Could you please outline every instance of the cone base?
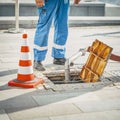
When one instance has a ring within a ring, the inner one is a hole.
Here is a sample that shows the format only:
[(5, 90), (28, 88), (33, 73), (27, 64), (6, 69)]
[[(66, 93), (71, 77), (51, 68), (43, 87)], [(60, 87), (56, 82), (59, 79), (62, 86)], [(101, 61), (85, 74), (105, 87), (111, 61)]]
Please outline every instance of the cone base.
[[(44, 83), (44, 80), (43, 79), (39, 79), (39, 78), (35, 80), (35, 82), (31, 82), (31, 81), (29, 82), (28, 80), (27, 82), (22, 82), (16, 79), (15, 79), (8, 82), (8, 86), (14, 86), (14, 87), (22, 87), (22, 88), (34, 88), (40, 84), (43, 84)], [(33, 81), (34, 81), (34, 80)]]

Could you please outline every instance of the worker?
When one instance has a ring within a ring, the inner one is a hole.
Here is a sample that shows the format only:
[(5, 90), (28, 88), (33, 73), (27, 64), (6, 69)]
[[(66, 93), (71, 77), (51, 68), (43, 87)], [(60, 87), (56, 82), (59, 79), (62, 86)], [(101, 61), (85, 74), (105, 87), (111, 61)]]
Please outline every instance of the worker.
[[(40, 71), (44, 71), (45, 69), (42, 63), (43, 60), (44, 62), (47, 53), (48, 47), (48, 39), (49, 31), (52, 23), (53, 17), (54, 19), (54, 44), (52, 47), (52, 57), (54, 58), (53, 60), (53, 64), (64, 65), (65, 63), (65, 47), (68, 35), (68, 14), (69, 4), (69, 0), (35, 0), (36, 4), (36, 5), (38, 8), (39, 17), (36, 29), (34, 40), (34, 68)], [(77, 4), (81, 1), (79, 0), (74, 0), (74, 3)]]

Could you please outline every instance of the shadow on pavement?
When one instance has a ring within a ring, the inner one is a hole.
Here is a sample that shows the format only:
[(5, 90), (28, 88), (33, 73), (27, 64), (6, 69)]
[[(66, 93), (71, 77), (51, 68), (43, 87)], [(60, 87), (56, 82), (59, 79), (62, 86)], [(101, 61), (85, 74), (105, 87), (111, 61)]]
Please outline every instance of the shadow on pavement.
[(10, 69), (12, 70), (0, 71), (0, 77), (7, 76), (7, 75), (16, 74), (18, 70), (19, 69)]
[(2, 86), (0, 86), (0, 91), (8, 90), (12, 88), (10, 87), (6, 84)]
[[(58, 102), (72, 98), (80, 96), (87, 93), (96, 91), (103, 88), (107, 86), (115, 86), (115, 83), (120, 82), (119, 76), (116, 76), (107, 78), (109, 81), (110, 82), (105, 82), (101, 83), (101, 85), (89, 87), (84, 87), (83, 89), (79, 89), (70, 91), (67, 91), (63, 90), (54, 92), (49, 90), (45, 90), (43, 89), (41, 90), (37, 89), (31, 92), (24, 94), (24, 91), (22, 95), (20, 95), (4, 100), (0, 101), (0, 108), (5, 110), (8, 113), (10, 113), (18, 111), (26, 110), (32, 108), (43, 106), (54, 103)], [(4, 90), (10, 89), (14, 89), (14, 87), (9, 87), (6, 85), (2, 86), (0, 88), (1, 91)], [(84, 83), (78, 83), (81, 84), (86, 84)], [(15, 90), (17, 90), (16, 87)], [(117, 80), (115, 79), (118, 78)]]

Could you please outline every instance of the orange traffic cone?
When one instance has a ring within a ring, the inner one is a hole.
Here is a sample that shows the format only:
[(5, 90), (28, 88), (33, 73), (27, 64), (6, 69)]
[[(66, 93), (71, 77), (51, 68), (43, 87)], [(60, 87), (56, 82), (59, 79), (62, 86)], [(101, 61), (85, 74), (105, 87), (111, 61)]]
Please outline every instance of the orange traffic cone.
[(33, 88), (40, 84), (43, 84), (44, 82), (44, 80), (42, 79), (35, 78), (34, 73), (33, 75), (33, 70), (32, 63), (30, 55), (30, 49), (28, 44), (27, 35), (28, 34), (23, 34), (23, 39), (21, 49), (21, 57), (19, 61), (19, 66), (18, 70), (17, 79), (12, 80), (8, 82), (9, 87), (10, 86), (14, 86), (28, 88)]

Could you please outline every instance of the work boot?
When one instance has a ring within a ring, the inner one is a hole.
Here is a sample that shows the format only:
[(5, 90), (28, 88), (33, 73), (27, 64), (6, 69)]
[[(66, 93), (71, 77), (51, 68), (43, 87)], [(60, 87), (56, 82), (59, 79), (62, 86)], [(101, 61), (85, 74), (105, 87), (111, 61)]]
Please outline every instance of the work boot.
[(65, 65), (65, 63), (66, 59), (64, 58), (54, 58), (53, 63), (54, 64), (61, 65)]
[(34, 61), (34, 69), (35, 69), (39, 71), (45, 71), (45, 69), (40, 61)]

